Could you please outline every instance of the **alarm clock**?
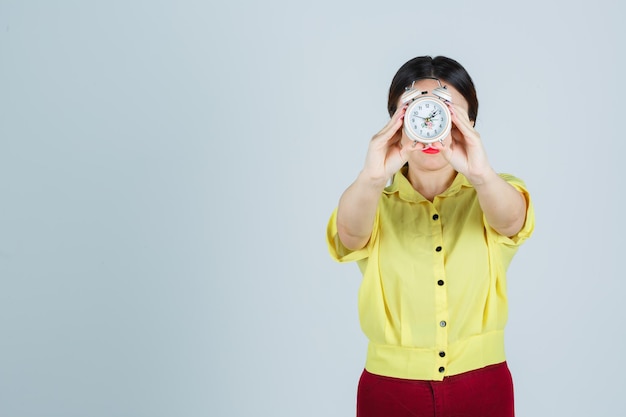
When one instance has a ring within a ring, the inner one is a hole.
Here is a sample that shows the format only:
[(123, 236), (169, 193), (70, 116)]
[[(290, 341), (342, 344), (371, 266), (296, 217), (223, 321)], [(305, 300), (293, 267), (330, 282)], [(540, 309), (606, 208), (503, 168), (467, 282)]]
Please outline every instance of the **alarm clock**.
[(411, 86), (402, 94), (401, 101), (403, 105), (409, 103), (404, 118), (404, 131), (407, 137), (416, 142), (428, 144), (438, 141), (442, 143), (449, 133), (452, 125), (451, 114), (446, 102), (451, 102), (451, 94), (440, 82), (440, 86), (434, 89), (430, 95), (425, 91), (420, 91)]

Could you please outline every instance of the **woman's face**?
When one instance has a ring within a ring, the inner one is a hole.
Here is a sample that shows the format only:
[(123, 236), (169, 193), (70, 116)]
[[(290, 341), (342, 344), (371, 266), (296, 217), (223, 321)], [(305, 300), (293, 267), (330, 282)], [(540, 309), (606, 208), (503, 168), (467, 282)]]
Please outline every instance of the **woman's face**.
[[(403, 148), (411, 149), (408, 160), (410, 166), (416, 167), (426, 170), (434, 170), (441, 169), (449, 164), (443, 157), (437, 149), (419, 142), (416, 143), (405, 135), (407, 134), (402, 129), (402, 136), (401, 143)], [(447, 84), (445, 80), (441, 80), (441, 84), (446, 87), (452, 98), (453, 106), (462, 108), (468, 111), (468, 104), (464, 97), (453, 87)], [(432, 94), (432, 91), (440, 85), (436, 79), (421, 79), (416, 81), (413, 87), (418, 90), (424, 91), (428, 91), (428, 94)], [(452, 131), (457, 128), (453, 124), (451, 132), (443, 141), (444, 146), (450, 145)], [(403, 103), (399, 102), (397, 106), (401, 107)]]

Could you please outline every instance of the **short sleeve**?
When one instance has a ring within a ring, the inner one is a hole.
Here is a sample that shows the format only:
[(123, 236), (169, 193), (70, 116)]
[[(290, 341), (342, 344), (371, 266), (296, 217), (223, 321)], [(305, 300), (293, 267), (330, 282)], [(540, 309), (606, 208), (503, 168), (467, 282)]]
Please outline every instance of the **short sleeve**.
[(497, 240), (504, 244), (512, 246), (519, 246), (532, 235), (535, 225), (535, 218), (533, 202), (524, 182), (520, 179), (508, 174), (500, 174), (501, 177), (519, 191), (525, 199), (527, 203), (526, 215), (524, 224), (520, 231), (515, 235), (510, 237), (504, 236), (498, 234)]
[(365, 247), (361, 249), (353, 251), (345, 247), (339, 239), (337, 228), (337, 208), (335, 208), (329, 220), (327, 227), (326, 239), (330, 255), (336, 262), (348, 262), (361, 260), (369, 257), (375, 240), (376, 240), (379, 221), (379, 214), (377, 210), (371, 236), (370, 239)]

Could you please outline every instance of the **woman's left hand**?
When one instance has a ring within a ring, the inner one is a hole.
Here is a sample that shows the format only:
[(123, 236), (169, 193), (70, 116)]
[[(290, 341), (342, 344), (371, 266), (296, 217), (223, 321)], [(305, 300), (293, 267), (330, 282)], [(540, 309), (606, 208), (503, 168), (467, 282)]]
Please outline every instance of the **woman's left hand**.
[(463, 174), (472, 183), (480, 182), (483, 177), (489, 174), (493, 171), (490, 165), (479, 134), (474, 128), (473, 123), (470, 119), (466, 110), (451, 103), (446, 103), (451, 113), (453, 125), (449, 137), (445, 140), (443, 144), (437, 142), (434, 144), (440, 151), (444, 157), (452, 166), (457, 171)]

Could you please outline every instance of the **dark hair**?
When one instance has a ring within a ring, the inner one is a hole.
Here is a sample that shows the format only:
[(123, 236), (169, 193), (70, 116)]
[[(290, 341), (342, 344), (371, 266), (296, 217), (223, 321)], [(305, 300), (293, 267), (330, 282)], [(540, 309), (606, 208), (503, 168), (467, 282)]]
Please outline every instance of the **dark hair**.
[(400, 67), (393, 79), (389, 90), (388, 109), (390, 116), (394, 114), (397, 108), (398, 101), (407, 88), (415, 81), (419, 79), (430, 78), (436, 78), (440, 80), (443, 85), (449, 85), (455, 88), (466, 100), (469, 106), (468, 113), (470, 120), (476, 121), (478, 109), (478, 101), (474, 84), (468, 72), (455, 60), (442, 56), (438, 56), (434, 58), (427, 56), (420, 56), (410, 60)]

